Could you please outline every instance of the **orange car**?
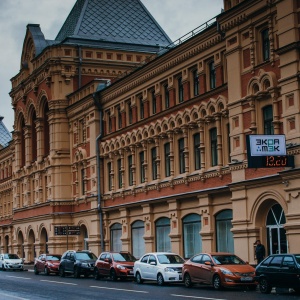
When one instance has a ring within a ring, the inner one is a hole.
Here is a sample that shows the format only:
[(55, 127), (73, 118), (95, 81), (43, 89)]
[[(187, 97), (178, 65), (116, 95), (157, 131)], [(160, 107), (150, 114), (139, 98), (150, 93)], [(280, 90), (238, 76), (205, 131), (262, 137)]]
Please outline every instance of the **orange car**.
[(227, 287), (246, 286), (250, 289), (255, 290), (257, 284), (254, 280), (255, 273), (255, 269), (247, 263), (242, 260), (242, 259), (231, 253), (216, 252), (214, 253), (201, 253), (194, 256), (184, 263), (183, 268), (183, 279), (186, 287), (191, 287), (195, 283), (200, 283), (212, 285), (216, 290), (220, 290), (223, 287)]

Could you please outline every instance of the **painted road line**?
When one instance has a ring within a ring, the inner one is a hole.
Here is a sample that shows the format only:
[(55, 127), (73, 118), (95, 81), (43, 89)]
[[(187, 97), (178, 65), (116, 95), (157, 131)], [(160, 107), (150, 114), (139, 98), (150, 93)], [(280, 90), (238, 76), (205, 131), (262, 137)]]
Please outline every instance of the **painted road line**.
[(125, 289), (113, 288), (103, 287), (97, 286), (89, 286), (92, 288), (105, 289), (112, 290), (123, 291), (128, 292), (143, 293), (150, 293), (146, 291), (130, 290)]
[(177, 297), (181, 297), (194, 299), (198, 299), (211, 300), (225, 300), (227, 299), (213, 298), (203, 297), (195, 296), (179, 295), (175, 294), (171, 294), (171, 296)]
[(7, 275), (7, 277), (20, 279), (29, 280), (32, 278), (21, 277), (15, 276), (11, 276)]
[(78, 284), (63, 282), (54, 281), (48, 280), (39, 280), (43, 282), (55, 283), (59, 284), (72, 285), (77, 286)]
[(10, 299), (25, 300), (30, 300), (30, 298), (24, 298), (20, 297), (7, 294), (1, 293), (0, 296), (0, 300), (5, 299), (5, 300)]

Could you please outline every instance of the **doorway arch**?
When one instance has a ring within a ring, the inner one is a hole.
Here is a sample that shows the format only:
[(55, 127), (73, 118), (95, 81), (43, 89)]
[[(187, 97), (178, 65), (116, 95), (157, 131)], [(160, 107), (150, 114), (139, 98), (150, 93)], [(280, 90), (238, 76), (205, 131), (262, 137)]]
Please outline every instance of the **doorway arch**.
[(267, 235), (268, 251), (268, 255), (273, 254), (288, 253), (288, 244), (286, 236), (286, 232), (284, 228), (286, 221), (285, 215), (282, 207), (278, 204), (274, 204), (269, 210), (267, 215), (266, 222)]
[(21, 258), (25, 258), (24, 243), (24, 239), (22, 231), (21, 230), (18, 232), (17, 247), (17, 253)]
[(48, 248), (48, 237), (47, 230), (44, 228), (42, 228), (40, 238), (40, 253), (49, 253)]

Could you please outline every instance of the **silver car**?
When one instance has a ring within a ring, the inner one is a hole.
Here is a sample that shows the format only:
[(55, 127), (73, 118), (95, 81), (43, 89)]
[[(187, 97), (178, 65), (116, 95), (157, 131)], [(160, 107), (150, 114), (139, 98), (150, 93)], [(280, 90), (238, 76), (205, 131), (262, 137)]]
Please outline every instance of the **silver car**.
[(23, 271), (24, 269), (24, 262), (22, 258), (21, 258), (16, 254), (4, 253), (6, 254), (0, 254), (0, 269), (4, 271), (9, 270), (19, 270)]

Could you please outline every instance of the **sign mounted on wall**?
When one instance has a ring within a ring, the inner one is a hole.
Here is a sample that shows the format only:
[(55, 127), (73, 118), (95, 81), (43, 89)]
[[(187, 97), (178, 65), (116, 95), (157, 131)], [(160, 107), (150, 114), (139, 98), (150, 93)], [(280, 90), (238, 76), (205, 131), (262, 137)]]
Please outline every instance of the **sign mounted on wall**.
[(294, 167), (294, 156), (286, 155), (286, 141), (284, 135), (246, 135), (247, 150), (248, 168), (261, 168), (284, 167)]
[(285, 135), (249, 135), (249, 140), (250, 146), (251, 156), (275, 156), (286, 155), (286, 144)]

